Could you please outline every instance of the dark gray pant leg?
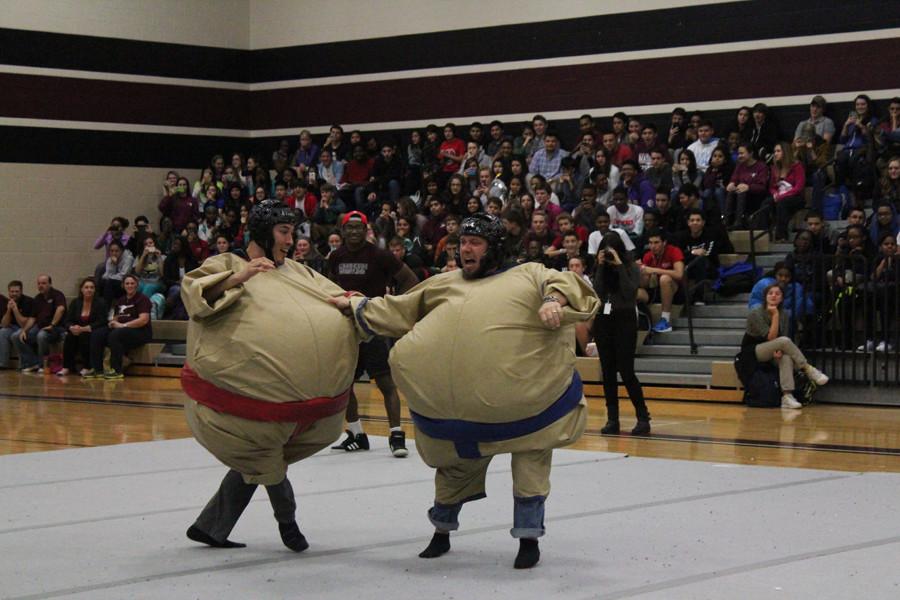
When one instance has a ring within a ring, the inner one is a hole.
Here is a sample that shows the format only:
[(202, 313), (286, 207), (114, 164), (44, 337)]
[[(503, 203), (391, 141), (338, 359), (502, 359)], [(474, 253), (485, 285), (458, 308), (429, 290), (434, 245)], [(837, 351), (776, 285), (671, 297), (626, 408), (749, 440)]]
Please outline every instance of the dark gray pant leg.
[(278, 484), (265, 486), (273, 509), (275, 520), (282, 524), (288, 524), (295, 521), (296, 505), (294, 493), (290, 482), (286, 476), (283, 481)]
[(210, 500), (193, 525), (220, 543), (227, 539), (238, 520), (250, 501), (258, 485), (244, 483), (242, 476), (236, 470), (230, 470), (223, 479), (217, 492)]

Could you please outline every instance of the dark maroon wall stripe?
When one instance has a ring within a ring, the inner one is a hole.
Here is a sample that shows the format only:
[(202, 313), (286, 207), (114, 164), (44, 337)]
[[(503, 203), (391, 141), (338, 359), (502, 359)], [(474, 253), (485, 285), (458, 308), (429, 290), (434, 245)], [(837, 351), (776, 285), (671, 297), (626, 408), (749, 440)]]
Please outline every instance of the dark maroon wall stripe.
[(249, 94), (243, 91), (85, 79), (11, 74), (0, 74), (0, 115), (8, 117), (66, 120), (241, 129), (252, 129), (252, 124), (247, 109)]
[(0, 74), (0, 115), (25, 118), (109, 122), (252, 130), (324, 125), (334, 122), (357, 123), (439, 119), (460, 116), (576, 110), (590, 107), (698, 103), (731, 98), (856, 91), (882, 88), (893, 84), (885, 75), (895, 71), (895, 57), (900, 55), (900, 39), (884, 40), (641, 60), (308, 87), (253, 92), (69, 78)]
[(436, 120), (446, 117), (571, 110), (602, 106), (611, 107), (656, 104), (697, 103), (714, 100), (875, 89), (893, 85), (884, 75), (895, 70), (896, 56), (900, 56), (900, 39), (865, 42), (815, 45), (802, 48), (787, 48), (532, 69), (322, 86), (256, 92), (252, 97), (254, 129), (280, 128), (300, 123), (311, 126), (339, 122), (387, 122), (405, 120)]

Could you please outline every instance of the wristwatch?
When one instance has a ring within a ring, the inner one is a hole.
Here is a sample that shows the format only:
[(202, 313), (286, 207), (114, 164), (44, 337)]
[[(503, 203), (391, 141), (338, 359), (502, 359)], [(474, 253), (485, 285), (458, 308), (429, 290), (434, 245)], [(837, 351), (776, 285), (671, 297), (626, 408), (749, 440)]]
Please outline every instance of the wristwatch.
[(543, 303), (555, 302), (559, 303), (559, 299), (557, 296), (551, 295), (547, 295), (543, 297), (542, 302)]

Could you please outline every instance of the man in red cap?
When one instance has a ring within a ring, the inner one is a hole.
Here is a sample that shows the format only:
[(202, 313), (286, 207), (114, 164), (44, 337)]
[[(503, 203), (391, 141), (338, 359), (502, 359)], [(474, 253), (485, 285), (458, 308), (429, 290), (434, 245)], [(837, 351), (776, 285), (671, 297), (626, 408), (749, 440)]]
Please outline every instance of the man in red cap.
[[(418, 279), (406, 265), (394, 257), (392, 253), (367, 241), (368, 218), (361, 211), (351, 211), (342, 218), (343, 245), (328, 256), (328, 272), (331, 279), (346, 290), (359, 292), (368, 297), (380, 297), (385, 295), (386, 290), (392, 279), (397, 281), (397, 293), (404, 293), (418, 283)], [(383, 395), (390, 428), (389, 445), (393, 456), (400, 458), (408, 456), (405, 441), (405, 434), (400, 426), (400, 400), (388, 363), (389, 348), (384, 337), (375, 337), (370, 341), (361, 344), (355, 375), (356, 379), (365, 371), (372, 378)], [(346, 411), (347, 428), (345, 440), (332, 448), (348, 451), (369, 450), (369, 442), (359, 419), (357, 399), (351, 387), (350, 398)]]

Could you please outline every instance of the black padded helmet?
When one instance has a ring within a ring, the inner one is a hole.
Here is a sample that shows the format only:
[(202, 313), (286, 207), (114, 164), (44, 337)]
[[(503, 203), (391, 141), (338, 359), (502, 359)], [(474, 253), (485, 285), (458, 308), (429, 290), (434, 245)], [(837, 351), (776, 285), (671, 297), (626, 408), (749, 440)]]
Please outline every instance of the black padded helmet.
[(275, 225), (282, 224), (295, 225), (297, 219), (294, 211), (282, 202), (274, 199), (266, 199), (253, 206), (250, 212), (247, 224), (250, 240), (261, 246), (270, 260), (274, 260), (272, 253), (274, 242), (272, 230)]
[[(488, 250), (475, 277), (481, 277), (491, 270), (502, 266), (505, 260), (506, 254), (504, 243), (506, 236), (506, 229), (498, 217), (484, 213), (479, 213), (464, 219), (460, 225), (459, 236), (476, 236), (485, 239), (488, 243)], [(458, 254), (457, 261), (461, 266), (461, 258)]]

